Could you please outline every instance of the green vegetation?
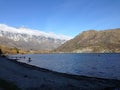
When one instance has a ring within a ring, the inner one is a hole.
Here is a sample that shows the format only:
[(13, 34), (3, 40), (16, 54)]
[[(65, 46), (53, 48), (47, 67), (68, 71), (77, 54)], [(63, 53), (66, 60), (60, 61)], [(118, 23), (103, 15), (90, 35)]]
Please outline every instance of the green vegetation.
[(0, 53), (5, 54), (24, 54), (33, 53), (37, 54), (42, 53), (51, 53), (51, 50), (25, 50), (19, 49), (16, 47), (9, 47), (4, 45), (0, 45)]
[(6, 81), (2, 79), (0, 79), (0, 89), (7, 90), (20, 90), (16, 85), (10, 82)]
[(22, 50), (15, 47), (9, 47), (2, 45), (0, 45), (0, 49), (3, 55), (4, 54), (24, 54), (30, 52), (28, 51)]

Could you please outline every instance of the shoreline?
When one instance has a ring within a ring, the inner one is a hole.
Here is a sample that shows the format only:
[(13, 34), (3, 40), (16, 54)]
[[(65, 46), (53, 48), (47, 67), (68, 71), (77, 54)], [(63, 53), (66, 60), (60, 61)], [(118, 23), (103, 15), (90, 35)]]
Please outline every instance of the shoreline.
[[(0, 63), (2, 65), (3, 63), (1, 62), (7, 62), (9, 65), (4, 64), (5, 67), (2, 67), (3, 68), (7, 68), (7, 72), (13, 73), (14, 74), (10, 74), (3, 76), (4, 78), (2, 79), (4, 79), (8, 78), (9, 81), (13, 82), (22, 90), (84, 90), (82, 89), (87, 90), (109, 90), (120, 89), (120, 80), (111, 79), (107, 79), (94, 77), (82, 76), (74, 75), (63, 73), (61, 73), (57, 72), (42, 68), (31, 65), (24, 63), (9, 59), (2, 57), (3, 61), (2, 59)], [(5, 77), (9, 75), (9, 78), (7, 77)], [(0, 77), (1, 79), (1, 74)], [(0, 69), (1, 71), (1, 68)], [(18, 79), (15, 79), (16, 78)]]
[(65, 77), (79, 80), (83, 78), (88, 79), (96, 79), (103, 80), (107, 80), (120, 81), (120, 80), (115, 79), (103, 78), (97, 77), (93, 77), (81, 75), (68, 74), (66, 73), (58, 72), (47, 69), (39, 67), (25, 63), (21, 62), (19, 62), (16, 60), (6, 58), (9, 60), (17, 64), (29, 69), (34, 70), (45, 72), (53, 73), (54, 74)]
[[(116, 53), (106, 53), (102, 54), (104, 53), (95, 54), (97, 53), (84, 53), (80, 54), (80, 55), (84, 54), (82, 55), (88, 55), (86, 54), (90, 55), (88, 56), (93, 55), (96, 57), (92, 59), (94, 59), (98, 60), (95, 58), (105, 59), (106, 62), (108, 61), (108, 62), (108, 63), (103, 64), (103, 67), (99, 67), (100, 66), (99, 63), (101, 64), (101, 61), (100, 60), (96, 62), (95, 63), (96, 66), (95, 66), (92, 64), (87, 65), (89, 66), (88, 71), (86, 67), (87, 66), (83, 67), (82, 65), (82, 64), (80, 61), (77, 65), (76, 63), (77, 67), (78, 65), (82, 66), (81, 68), (78, 67), (77, 69), (73, 67), (74, 68), (71, 70), (76, 70), (75, 71), (70, 71), (71, 69), (68, 70), (67, 68), (66, 70), (63, 65), (63, 71), (60, 67), (61, 67), (61, 64), (58, 63), (56, 64), (56, 61), (54, 59), (52, 60), (49, 62), (49, 58), (45, 58), (41, 58), (42, 55), (37, 59), (33, 56), (35, 55), (35, 56), (37, 55), (35, 54), (27, 54), (26, 56), (26, 54), (24, 55), (19, 54), (15, 55), (12, 56), (12, 55), (7, 58), (14, 60), (15, 60), (20, 63), (23, 64), (27, 64), (31, 66), (31, 68), (36, 68), (37, 70), (37, 68), (41, 69), (39, 68), (49, 71), (56, 72), (61, 74), (61, 73), (69, 75), (78, 76), (83, 76), (96, 78), (107, 79), (111, 79), (120, 80), (119, 74), (120, 75), (119, 71), (116, 71), (116, 73), (113, 71), (118, 69), (114, 67), (120, 66), (119, 65), (118, 63), (117, 65), (115, 61), (115, 65), (113, 61), (113, 67), (111, 64), (109, 65), (108, 66), (109, 62), (108, 59), (109, 60), (110, 59), (114, 61), (117, 59), (113, 60), (116, 55), (117, 55), (118, 59), (116, 60), (120, 61), (118, 60), (120, 55), (120, 54)], [(48, 64), (45, 64), (46, 62), (43, 61), (45, 59), (48, 60), (49, 64), (49, 66), (46, 65)], [(111, 57), (111, 54), (112, 54), (113, 59), (109, 58), (109, 54), (110, 54)], [(65, 57), (63, 58), (62, 59), (62, 60), (67, 59), (67, 60), (71, 58), (66, 59), (68, 58)], [(53, 57), (56, 55), (61, 56), (58, 54), (53, 54)], [(30, 57), (32, 61), (33, 59), (33, 62), (29, 61), (29, 59)], [(71, 54), (69, 53), (64, 53), (66, 54), (62, 54), (64, 55)], [(72, 66), (67, 65), (67, 66), (64, 66), (66, 67), (68, 67), (68, 68)], [(84, 69), (84, 68), (87, 70), (82, 71), (82, 68)], [(55, 61), (55, 65), (59, 65), (54, 67), (54, 63)], [(57, 59), (58, 62), (59, 60), (59, 58), (55, 58)], [(46, 54), (43, 54), (43, 56), (46, 56)], [(36, 61), (35, 63), (36, 59), (38, 63), (37, 65)], [(40, 64), (42, 66), (39, 66), (39, 62)], [(49, 56), (49, 55), (51, 56), (52, 54), (47, 55)], [(57, 70), (55, 67), (58, 67)], [(37, 54), (38, 55), (37, 58), (39, 56), (39, 54), (38, 54)], [(67, 64), (62, 63), (65, 65), (66, 65)], [(109, 72), (108, 70), (107, 68), (109, 68)], [(74, 53), (75, 55), (77, 54), (75, 53)], [(85, 58), (85, 59), (83, 58), (85, 60), (87, 59)], [(83, 56), (85, 57), (86, 57), (87, 56)], [(38, 61), (39, 60), (40, 58), (40, 61)], [(45, 66), (43, 66), (43, 65), (44, 64)], [(52, 61), (52, 63), (50, 62)], [(61, 63), (61, 61), (59, 62)], [(44, 63), (42, 64), (42, 62)], [(96, 67), (97, 65), (98, 67)]]

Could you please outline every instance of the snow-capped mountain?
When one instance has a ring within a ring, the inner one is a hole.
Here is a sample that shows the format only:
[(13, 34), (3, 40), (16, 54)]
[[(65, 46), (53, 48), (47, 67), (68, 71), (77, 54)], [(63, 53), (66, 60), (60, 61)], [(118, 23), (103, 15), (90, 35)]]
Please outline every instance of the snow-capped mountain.
[(57, 35), (53, 33), (48, 33), (37, 30), (34, 30), (26, 28), (16, 28), (8, 26), (4, 24), (0, 24), (0, 44), (8, 46), (16, 47), (18, 48), (30, 50), (30, 49), (37, 50), (47, 50), (56, 48), (65, 42), (71, 38), (63, 35)]

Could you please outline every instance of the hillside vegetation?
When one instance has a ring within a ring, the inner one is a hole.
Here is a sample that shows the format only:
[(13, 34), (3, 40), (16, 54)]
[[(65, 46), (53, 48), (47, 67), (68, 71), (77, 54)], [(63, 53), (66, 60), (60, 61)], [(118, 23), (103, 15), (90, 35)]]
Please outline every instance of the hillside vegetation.
[(84, 52), (120, 52), (120, 28), (116, 29), (113, 29), (109, 30), (99, 31), (93, 30), (85, 31), (81, 33), (74, 38), (68, 41), (55, 50), (57, 52), (79, 52), (77, 53)]
[(19, 49), (15, 47), (9, 47), (2, 45), (0, 45), (0, 50), (2, 53), (3, 54), (22, 54), (29, 53), (29, 51)]

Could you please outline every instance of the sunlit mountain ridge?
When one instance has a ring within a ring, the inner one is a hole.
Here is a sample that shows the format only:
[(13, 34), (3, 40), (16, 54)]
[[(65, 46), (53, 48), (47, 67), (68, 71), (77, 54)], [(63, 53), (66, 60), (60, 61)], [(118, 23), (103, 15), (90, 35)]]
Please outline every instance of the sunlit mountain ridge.
[(85, 31), (81, 33), (74, 38), (68, 41), (58, 48), (57, 47), (56, 51), (61, 52), (74, 52), (81, 53), (85, 52), (89, 53), (94, 52), (92, 53), (97, 52), (97, 53), (110, 52), (120, 52), (120, 28), (118, 28), (116, 29), (103, 30), (101, 31), (91, 30)]

